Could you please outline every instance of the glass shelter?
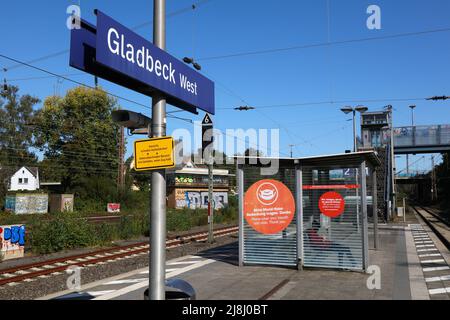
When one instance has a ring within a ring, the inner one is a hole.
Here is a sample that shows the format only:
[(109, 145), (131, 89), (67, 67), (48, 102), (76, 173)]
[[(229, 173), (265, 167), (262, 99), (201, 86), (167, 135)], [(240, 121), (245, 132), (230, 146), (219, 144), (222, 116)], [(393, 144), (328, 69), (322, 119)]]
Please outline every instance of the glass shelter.
[(306, 267), (317, 267), (365, 271), (369, 264), (368, 250), (369, 246), (368, 235), (368, 215), (373, 216), (374, 234), (374, 248), (378, 241), (376, 181), (376, 169), (381, 164), (375, 152), (358, 152), (352, 153), (294, 159), (284, 158), (237, 157), (237, 175), (240, 225), (239, 238), (239, 265), (274, 265), (301, 268)]

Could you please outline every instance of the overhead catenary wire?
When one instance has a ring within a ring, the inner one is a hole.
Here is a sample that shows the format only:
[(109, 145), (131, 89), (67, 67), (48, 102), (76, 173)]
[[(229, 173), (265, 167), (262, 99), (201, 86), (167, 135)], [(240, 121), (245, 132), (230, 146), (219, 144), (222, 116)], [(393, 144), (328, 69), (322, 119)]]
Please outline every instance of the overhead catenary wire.
[[(356, 103), (365, 103), (386, 102), (390, 101), (395, 102), (422, 101), (427, 98), (415, 98), (390, 98), (368, 99), (360, 99), (338, 100), (315, 101), (307, 102), (300, 102), (281, 104), (276, 104), (255, 106), (251, 105), (256, 109), (267, 109), (272, 108), (293, 107), (303, 106), (320, 105), (331, 105), (335, 104)], [(220, 110), (235, 110), (235, 107), (220, 107), (216, 109)]]
[(363, 38), (353, 39), (344, 40), (338, 41), (323, 42), (314, 44), (298, 45), (295, 46), (266, 49), (250, 51), (220, 55), (205, 57), (197, 59), (199, 61), (208, 61), (225, 59), (248, 56), (274, 53), (313, 48), (324, 47), (353, 43), (374, 41), (399, 38), (416, 36), (437, 33), (448, 32), (450, 31), (450, 27), (445, 28), (435, 29), (416, 32), (401, 33), (397, 34), (383, 36)]
[[(19, 60), (0, 53), (0, 57), (13, 61), (20, 63), (28, 67), (32, 68), (41, 72), (49, 74), (53, 76), (76, 84), (82, 86), (89, 88), (93, 90), (97, 90), (99, 89), (94, 86), (92, 86), (76, 80), (74, 80), (63, 75), (38, 67), (29, 64), (25, 62)], [(115, 94), (113, 94), (103, 89), (100, 89), (108, 95), (115, 98), (132, 103), (139, 106), (147, 109), (151, 109), (151, 107), (141, 103), (132, 100)], [(172, 111), (169, 111), (167, 117), (175, 117), (171, 115)], [(173, 111), (174, 112), (178, 112), (178, 109), (177, 111)]]
[[(70, 52), (71, 50), (65, 49), (36, 58), (32, 60), (26, 62), (30, 64), (44, 61), (53, 58), (64, 55)], [(189, 11), (192, 10), (192, 5), (183, 8), (167, 14), (165, 18), (171, 18)], [(153, 20), (152, 20), (142, 23), (131, 28), (133, 30), (137, 30), (147, 26), (152, 25)], [(201, 6), (213, 0), (201, 0), (194, 3), (195, 7)], [(8, 70), (12, 70), (18, 68), (23, 65), (19, 63), (15, 64), (5, 68)]]

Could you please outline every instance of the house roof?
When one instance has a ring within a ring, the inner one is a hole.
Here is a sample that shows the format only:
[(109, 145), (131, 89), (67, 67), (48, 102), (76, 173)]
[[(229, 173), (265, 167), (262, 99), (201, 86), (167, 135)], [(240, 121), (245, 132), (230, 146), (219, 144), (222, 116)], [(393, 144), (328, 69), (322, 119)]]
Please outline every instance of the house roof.
[(38, 172), (38, 167), (33, 167), (25, 166), (23, 167), (22, 167), (18, 170), (16, 172), (23, 168), (27, 169), (35, 178), (37, 178)]

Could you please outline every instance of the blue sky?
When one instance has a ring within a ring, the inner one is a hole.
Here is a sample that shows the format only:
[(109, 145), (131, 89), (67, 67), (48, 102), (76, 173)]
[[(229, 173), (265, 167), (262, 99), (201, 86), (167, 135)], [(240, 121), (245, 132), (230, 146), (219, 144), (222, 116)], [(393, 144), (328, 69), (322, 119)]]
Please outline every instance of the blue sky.
[[(167, 50), (176, 57), (194, 56), (203, 67), (202, 72), (216, 82), (216, 113), (214, 121), (217, 128), (280, 128), (281, 155), (289, 155), (289, 144), (295, 144), (294, 157), (342, 152), (352, 146), (352, 128), (347, 116), (340, 111), (342, 104), (307, 105), (286, 107), (262, 108), (257, 111), (241, 112), (225, 109), (246, 104), (261, 106), (326, 101), (386, 99), (386, 102), (364, 103), (372, 110), (377, 110), (390, 103), (395, 107), (394, 122), (395, 126), (410, 125), (409, 105), (416, 104), (416, 125), (450, 123), (450, 110), (448, 102), (409, 101), (393, 102), (388, 99), (409, 99), (449, 94), (450, 56), (450, 31), (391, 39), (351, 43), (238, 57), (209, 60), (205, 58), (236, 53), (348, 40), (430, 30), (450, 27), (450, 2), (446, 0), (370, 0), (301, 0), (280, 1), (270, 0), (208, 0), (193, 10), (184, 11), (167, 19)], [(67, 5), (81, 3), (82, 17), (94, 23), (93, 9), (98, 8), (130, 28), (152, 20), (153, 1), (147, 0), (119, 1), (97, 0), (49, 0), (33, 1), (2, 1), (0, 53), (25, 61), (29, 61), (69, 48), (69, 32), (66, 27)], [(62, 94), (75, 84), (65, 81), (59, 82), (54, 78), (27, 80), (14, 80), (47, 75), (25, 67), (10, 69), (5, 76), (13, 83), (19, 85), (22, 93), (30, 93), (42, 99), (56, 92)], [(68, 66), (68, 53), (33, 64), (60, 74), (72, 74), (70, 78), (92, 85), (94, 78)], [(100, 84), (105, 90), (150, 106), (150, 98), (101, 80)], [(370, 30), (366, 27), (367, 7), (373, 3), (381, 7), (382, 30)], [(167, 0), (167, 13), (178, 12), (196, 1)], [(168, 133), (177, 128), (193, 129), (191, 124), (169, 118)], [(123, 107), (145, 113), (149, 110), (125, 101), (118, 101)], [(147, 25), (135, 31), (151, 40), (152, 24)], [(201, 121), (203, 114), (196, 116), (184, 112), (176, 115)], [(430, 161), (418, 160), (416, 169), (426, 169)], [(8, 67), (15, 64), (0, 58), (0, 67)], [(133, 138), (129, 138), (127, 155), (131, 154)], [(398, 158), (398, 169), (404, 166), (403, 158)], [(421, 157), (416, 155), (411, 162)]]

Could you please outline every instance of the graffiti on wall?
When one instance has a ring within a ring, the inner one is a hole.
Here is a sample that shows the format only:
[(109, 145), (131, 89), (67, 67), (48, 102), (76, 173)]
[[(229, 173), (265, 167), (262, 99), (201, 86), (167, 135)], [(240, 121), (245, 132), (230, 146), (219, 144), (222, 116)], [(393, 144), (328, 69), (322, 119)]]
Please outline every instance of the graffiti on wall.
[(25, 236), (25, 225), (10, 225), (6, 226), (0, 226), (1, 256), (1, 260), (6, 260), (10, 259), (21, 258), (24, 256)]
[(15, 213), (18, 214), (34, 214), (36, 213), (40, 214), (44, 214), (48, 212), (48, 194), (16, 194)]
[[(187, 208), (193, 209), (200, 208), (207, 208), (208, 204), (208, 190), (197, 190), (177, 189), (176, 192), (176, 208)], [(215, 209), (220, 209), (224, 207), (228, 204), (228, 192), (224, 191), (216, 191), (213, 193), (213, 197), (214, 205)]]
[(16, 200), (15, 196), (6, 196), (5, 203), (5, 211), (10, 212), (14, 212), (15, 210), (15, 206)]

